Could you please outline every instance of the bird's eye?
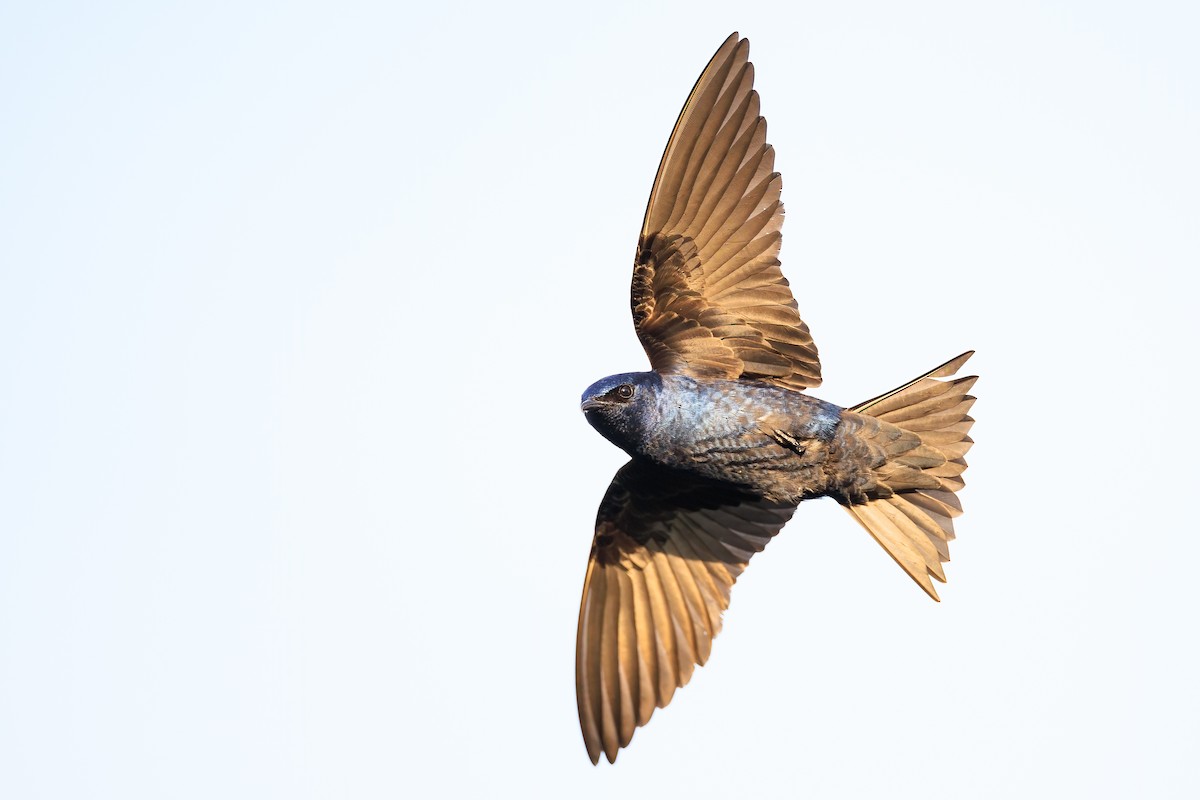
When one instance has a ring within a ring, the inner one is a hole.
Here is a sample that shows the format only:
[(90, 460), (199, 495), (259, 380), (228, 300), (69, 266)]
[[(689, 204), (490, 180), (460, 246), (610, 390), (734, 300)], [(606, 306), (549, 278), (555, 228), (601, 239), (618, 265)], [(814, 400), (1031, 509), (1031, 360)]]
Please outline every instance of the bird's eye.
[(618, 385), (616, 392), (618, 397), (624, 400), (627, 400), (632, 398), (634, 394), (634, 386), (627, 384)]

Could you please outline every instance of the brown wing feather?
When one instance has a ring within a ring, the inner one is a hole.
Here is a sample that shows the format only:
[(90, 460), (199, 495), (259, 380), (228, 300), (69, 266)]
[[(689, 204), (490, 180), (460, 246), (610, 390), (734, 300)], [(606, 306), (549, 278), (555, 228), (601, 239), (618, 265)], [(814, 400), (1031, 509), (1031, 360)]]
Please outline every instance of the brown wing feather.
[(783, 216), (780, 175), (773, 171), (774, 151), (766, 142), (766, 122), (759, 114), (759, 100), (753, 86), (753, 66), (748, 60), (748, 42), (734, 33), (721, 46), (700, 77), (682, 111), (665, 150), (648, 203), (635, 261), (631, 298), (635, 328), (654, 369), (705, 378), (763, 380), (794, 389), (813, 387), (821, 383), (819, 356), (778, 262)]
[(657, 707), (666, 707), (676, 690), (688, 682), (696, 666), (706, 663), (734, 582), (754, 553), (761, 551), (791, 516), (796, 506), (765, 501), (724, 485), (632, 461), (617, 473), (600, 507), (582, 596), (577, 643), (577, 695), (581, 728), (589, 756), (596, 763), (603, 752), (611, 762)]

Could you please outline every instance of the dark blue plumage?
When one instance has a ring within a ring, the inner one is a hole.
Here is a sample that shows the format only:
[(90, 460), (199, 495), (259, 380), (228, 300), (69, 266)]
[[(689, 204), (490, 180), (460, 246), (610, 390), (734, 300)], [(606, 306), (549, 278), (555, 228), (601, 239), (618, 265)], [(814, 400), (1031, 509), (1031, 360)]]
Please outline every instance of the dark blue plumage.
[(597, 382), (584, 392), (581, 406), (590, 424), (633, 457), (734, 484), (774, 499), (798, 502), (803, 498), (830, 490), (830, 475), (845, 473), (845, 468), (827, 471), (843, 408), (798, 392), (755, 382), (721, 380), (701, 381), (679, 374), (662, 375), (653, 372), (616, 374)]

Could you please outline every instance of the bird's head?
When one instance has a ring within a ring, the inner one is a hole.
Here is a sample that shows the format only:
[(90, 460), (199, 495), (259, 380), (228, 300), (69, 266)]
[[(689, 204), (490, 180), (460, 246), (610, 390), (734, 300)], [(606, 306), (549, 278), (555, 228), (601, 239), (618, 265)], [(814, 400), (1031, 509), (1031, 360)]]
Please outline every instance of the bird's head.
[(654, 372), (620, 374), (607, 377), (591, 385), (581, 396), (581, 407), (589, 423), (606, 438), (632, 455), (636, 455), (639, 448), (655, 425), (659, 416), (657, 400), (662, 386), (662, 379)]

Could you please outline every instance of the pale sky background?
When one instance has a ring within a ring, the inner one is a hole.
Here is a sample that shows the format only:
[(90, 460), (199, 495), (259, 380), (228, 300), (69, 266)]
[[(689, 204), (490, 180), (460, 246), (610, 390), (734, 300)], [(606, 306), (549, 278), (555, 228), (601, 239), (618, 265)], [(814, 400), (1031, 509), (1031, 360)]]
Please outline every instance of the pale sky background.
[[(759, 797), (886, 798), (1196, 797), (1200, 792), (1195, 380), (1195, 277), (1200, 261), (1200, 14), (1195, 3), (558, 3), (120, 4), (43, 2), (0, 7), (0, 797), (25, 798)], [(782, 260), (826, 365), (821, 398), (851, 405), (974, 347), (978, 425), (942, 604), (932, 604), (849, 517), (829, 501), (808, 503), (740, 580), (711, 660), (610, 766), (589, 763), (576, 723), (573, 664), (579, 594), (598, 501), (624, 456), (585, 425), (577, 397), (597, 377), (645, 367), (627, 310), (632, 251), (654, 171), (677, 112), (707, 58), (733, 29), (748, 35), (788, 211)]]

